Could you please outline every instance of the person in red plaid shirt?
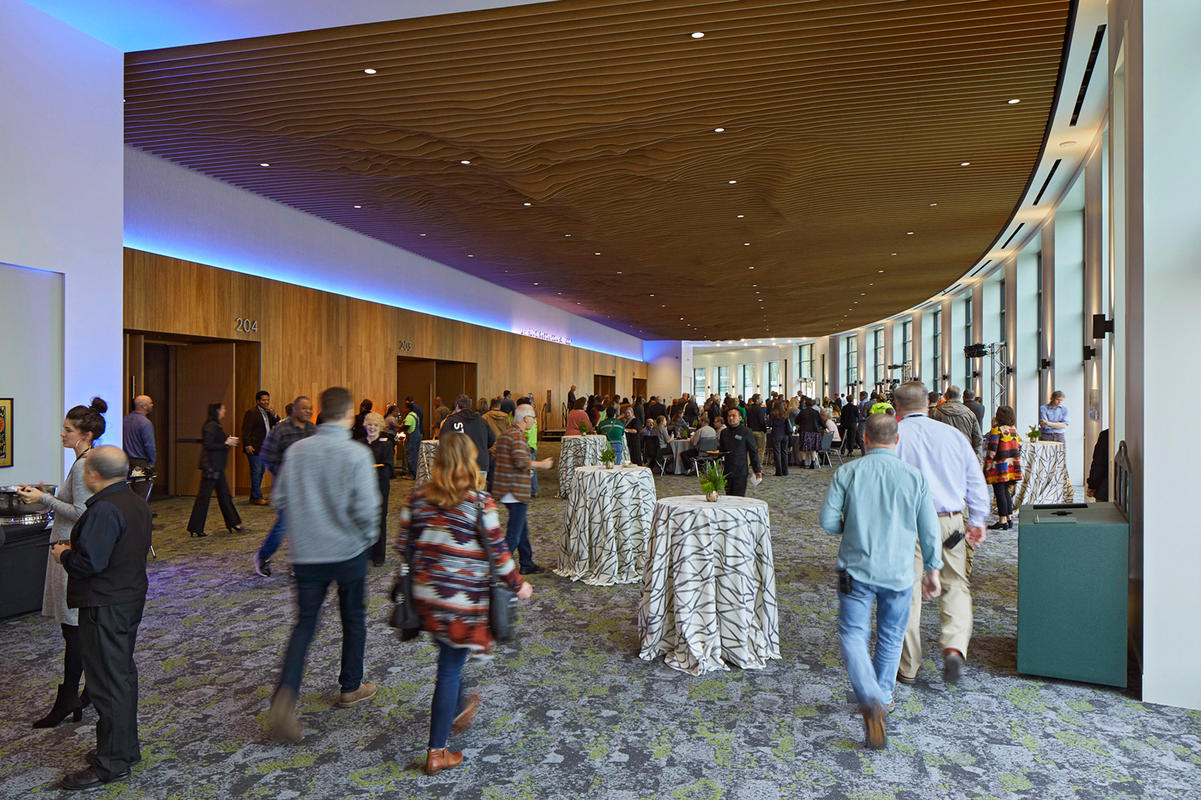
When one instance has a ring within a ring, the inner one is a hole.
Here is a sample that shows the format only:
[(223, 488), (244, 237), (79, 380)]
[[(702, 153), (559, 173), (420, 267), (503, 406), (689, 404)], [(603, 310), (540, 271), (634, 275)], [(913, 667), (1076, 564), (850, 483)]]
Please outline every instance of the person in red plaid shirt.
[(492, 493), (509, 510), (505, 541), (510, 551), (518, 555), (520, 572), (524, 574), (534, 574), (544, 570), (533, 561), (528, 533), (527, 508), (531, 490), (532, 468), (553, 468), (553, 458), (533, 461), (525, 435), (535, 422), (535, 412), (532, 406), (523, 404), (516, 407), (513, 425), (496, 441), (492, 451), (494, 466)]

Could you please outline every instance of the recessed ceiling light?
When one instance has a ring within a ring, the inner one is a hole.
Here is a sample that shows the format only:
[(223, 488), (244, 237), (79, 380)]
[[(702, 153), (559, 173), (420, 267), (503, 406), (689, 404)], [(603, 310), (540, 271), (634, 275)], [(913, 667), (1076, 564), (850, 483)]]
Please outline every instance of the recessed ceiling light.
[(582, 303), (578, 301), (576, 303), (577, 305), (581, 305)]
[(935, 202), (933, 202), (928, 204), (931, 207), (935, 207), (939, 204)]
[(1060, 147), (1065, 147), (1063, 148), (1074, 146), (1077, 142), (1074, 140), (1067, 140), (1060, 143)]
[(666, 307), (665, 304), (661, 304), (661, 308), (665, 308)]
[(728, 184), (730, 184), (732, 185), (737, 183), (737, 180), (728, 180)]
[(649, 294), (649, 297), (655, 297), (655, 295), (656, 294), (653, 293)]
[(474, 254), (467, 254), (467, 257), (470, 258), (474, 258)]
[(1015, 105), (1020, 103), (1021, 102), (1020, 98), (1013, 98), (1006, 101), (1010, 105)]
[(602, 254), (599, 252), (594, 252), (594, 256), (599, 256)]
[(419, 236), (421, 237), (425, 237), (428, 235), (425, 233), (420, 233)]
[(744, 242), (744, 246), (748, 246), (752, 243), (748, 242)]
[(715, 133), (720, 133), (725, 132), (725, 128), (723, 127), (718, 127), (713, 129)]
[(753, 266), (749, 266), (748, 268), (749, 270), (753, 270), (756, 268)]
[(571, 238), (573, 234), (569, 233), (565, 233), (564, 236), (566, 238)]
[(896, 252), (893, 252), (889, 254), (894, 257), (898, 255)]
[(915, 232), (913, 231), (907, 231), (907, 235), (914, 235)]
[(459, 163), (463, 165), (470, 165), (471, 161), (467, 159), (461, 159)]
[(878, 273), (884, 273), (885, 271), (884, 269), (880, 269), (879, 268)]
[(534, 287), (539, 285), (539, 282), (533, 282)]
[(866, 293), (863, 292), (862, 291), (860, 296), (865, 296)]
[(268, 167), (271, 165), (267, 162), (260, 162), (260, 166), (263, 167)]
[(699, 31), (691, 33), (691, 38), (695, 39), (699, 39), (705, 36), (704, 32)]
[(561, 291), (556, 293), (558, 295), (562, 295), (562, 292)]
[(618, 271), (617, 270), (616, 274), (620, 275), (624, 273), (622, 271)]
[(684, 320), (684, 318), (682, 315), (679, 319), (682, 321)]
[(736, 215), (738, 219), (743, 219), (745, 215), (741, 214), (737, 214), (739, 215)]
[(377, 70), (373, 68), (366, 68), (362, 71), (368, 75), (373, 75), (377, 74)]
[(524, 207), (528, 207), (532, 206), (532, 203), (528, 201), (522, 203)]
[(360, 205), (354, 205), (353, 208), (357, 209), (361, 209), (363, 207)]
[(964, 161), (966, 162), (961, 162), (960, 165), (962, 167), (966, 167), (971, 165), (971, 161)]

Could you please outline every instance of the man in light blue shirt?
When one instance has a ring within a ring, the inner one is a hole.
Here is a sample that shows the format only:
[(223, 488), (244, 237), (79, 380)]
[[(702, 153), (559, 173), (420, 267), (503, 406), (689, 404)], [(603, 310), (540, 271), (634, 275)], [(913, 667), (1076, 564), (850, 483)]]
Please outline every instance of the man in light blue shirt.
[[(842, 536), (838, 558), (839, 582), (839, 637), (844, 660), (864, 720), (868, 747), (878, 749), (886, 744), (885, 719), (892, 700), (914, 586), (911, 562), (916, 540), (925, 566), (921, 587), (929, 598), (939, 594), (941, 561), (938, 523), (927, 483), (922, 473), (898, 460), (895, 451), (898, 439), (896, 418), (891, 415), (870, 415), (864, 426), (866, 457), (840, 467), (831, 481), (819, 521), (828, 534)], [(873, 659), (868, 650), (873, 601), (876, 607), (876, 648)]]
[[(897, 455), (904, 462), (920, 470), (926, 479), (941, 529), (942, 548), (941, 645), (944, 657), (943, 674), (945, 682), (956, 683), (962, 673), (973, 622), (970, 586), (971, 547), (979, 546), (985, 539), (984, 521), (989, 510), (989, 494), (979, 462), (967, 438), (957, 429), (928, 417), (928, 396), (923, 383), (913, 381), (900, 385), (894, 392), (894, 404), (900, 417)], [(921, 663), (920, 618), (922, 597), (914, 589), (898, 679), (906, 683), (913, 683)], [(922, 570), (922, 554), (915, 556), (915, 575), (920, 578)], [(967, 520), (962, 512), (967, 505)]]
[(1040, 438), (1045, 441), (1065, 442), (1065, 432), (1069, 425), (1068, 409), (1063, 403), (1065, 396), (1064, 392), (1057, 390), (1052, 393), (1049, 403), (1039, 407)]

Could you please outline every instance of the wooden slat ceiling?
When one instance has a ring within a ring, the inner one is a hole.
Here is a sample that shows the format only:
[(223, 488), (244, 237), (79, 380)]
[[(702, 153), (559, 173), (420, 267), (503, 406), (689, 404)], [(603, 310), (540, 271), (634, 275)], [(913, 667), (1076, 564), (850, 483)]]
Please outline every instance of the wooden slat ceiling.
[(926, 299), (952, 283), (989, 247), (1018, 202), (1038, 157), (1055, 90), (1071, 3), (1066, 0), (563, 0), (556, 2), (135, 53), (126, 56), (126, 140), (134, 147), (647, 339), (822, 335), (879, 319)]

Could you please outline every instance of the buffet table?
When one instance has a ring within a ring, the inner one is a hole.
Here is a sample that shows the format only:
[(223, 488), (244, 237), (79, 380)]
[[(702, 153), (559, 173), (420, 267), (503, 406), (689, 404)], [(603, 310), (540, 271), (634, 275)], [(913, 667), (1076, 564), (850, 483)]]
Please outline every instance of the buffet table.
[(663, 654), (667, 666), (693, 675), (728, 669), (727, 662), (743, 668), (764, 668), (768, 660), (780, 658), (778, 616), (768, 506), (764, 501), (749, 498), (721, 496), (714, 504), (699, 496), (663, 498), (656, 503), (647, 545), (638, 615), (642, 660), (652, 660)]
[(568, 498), (572, 483), (571, 476), (575, 468), (600, 464), (600, 454), (608, 447), (606, 436), (597, 435), (583, 435), (581, 436), (565, 436), (561, 441), (561, 450), (558, 464), (559, 498)]
[(590, 584), (605, 586), (622, 583), (635, 583), (641, 580), (646, 539), (649, 532), (656, 495), (653, 474), (649, 468), (630, 466), (616, 467), (589, 466), (574, 468), (556, 574)]
[(1071, 503), (1075, 497), (1068, 471), (1064, 443), (1047, 441), (1022, 441), (1021, 446), (1021, 462), (1023, 479), (1015, 486), (1014, 509), (1026, 504), (1048, 504)]

